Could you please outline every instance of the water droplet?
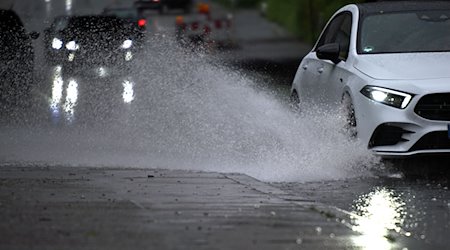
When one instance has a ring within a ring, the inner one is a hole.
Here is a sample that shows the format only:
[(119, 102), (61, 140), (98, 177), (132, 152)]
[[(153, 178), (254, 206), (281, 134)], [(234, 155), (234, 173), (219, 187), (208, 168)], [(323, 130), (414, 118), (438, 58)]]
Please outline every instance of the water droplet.
[(321, 234), (322, 232), (322, 228), (320, 227), (316, 227), (315, 230), (317, 234)]

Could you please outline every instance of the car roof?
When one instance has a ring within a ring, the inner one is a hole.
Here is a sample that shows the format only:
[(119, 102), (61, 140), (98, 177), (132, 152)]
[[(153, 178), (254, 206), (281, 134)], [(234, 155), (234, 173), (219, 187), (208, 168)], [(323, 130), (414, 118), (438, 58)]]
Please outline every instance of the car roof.
[(119, 20), (119, 19), (113, 16), (99, 15), (85, 15), (83, 16), (71, 16), (68, 18), (72, 21), (89, 21), (106, 20), (110, 21), (109, 20), (113, 21), (115, 20)]
[(397, 12), (409, 11), (432, 10), (443, 10), (447, 9), (450, 10), (450, 1), (385, 1), (383, 2), (363, 3), (357, 4), (361, 15), (368, 15), (383, 12)]
[[(105, 8), (103, 12), (103, 14), (113, 16), (120, 18), (138, 18), (139, 14), (138, 10), (136, 8), (126, 7), (116, 7), (114, 8)], [(123, 15), (125, 13), (128, 15)]]
[(104, 11), (105, 12), (123, 11), (137, 11), (137, 9), (132, 7), (115, 7), (111, 8), (105, 8)]

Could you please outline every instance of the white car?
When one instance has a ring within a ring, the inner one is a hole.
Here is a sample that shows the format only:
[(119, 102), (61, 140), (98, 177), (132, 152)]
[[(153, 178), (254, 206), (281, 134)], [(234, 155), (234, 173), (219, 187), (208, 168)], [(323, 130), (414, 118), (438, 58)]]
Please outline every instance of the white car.
[(348, 123), (359, 139), (378, 155), (386, 158), (393, 157), (405, 157), (423, 154), (450, 154), (450, 3), (440, 2), (417, 2), (411, 3), (382, 2), (348, 5), (337, 11), (326, 26), (314, 48), (301, 62), (294, 80), (291, 91), (292, 98), (301, 108), (302, 104), (313, 102), (330, 107), (346, 107), (348, 111)]

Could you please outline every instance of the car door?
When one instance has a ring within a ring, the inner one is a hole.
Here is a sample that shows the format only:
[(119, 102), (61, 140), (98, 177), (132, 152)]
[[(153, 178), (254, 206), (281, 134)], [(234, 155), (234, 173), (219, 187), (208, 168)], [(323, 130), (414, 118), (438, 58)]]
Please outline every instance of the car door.
[(333, 19), (330, 24), (330, 29), (327, 29), (328, 32), (321, 38), (316, 48), (317, 49), (324, 45), (336, 43), (340, 45), (340, 53), (339, 58), (341, 61), (337, 64), (329, 60), (318, 59), (316, 55), (316, 63), (312, 69), (317, 75), (316, 87), (318, 94), (319, 102), (324, 104), (333, 105), (337, 104), (341, 101), (344, 84), (344, 78), (347, 78), (346, 62), (349, 54), (350, 39), (352, 24), (352, 16), (351, 12), (342, 12)]
[(310, 100), (317, 103), (321, 103), (325, 101), (324, 98), (327, 91), (325, 82), (332, 70), (332, 62), (319, 59), (316, 53), (316, 49), (326, 44), (335, 42), (337, 34), (345, 18), (345, 14), (339, 14), (331, 20), (323, 32), (313, 51), (305, 57), (300, 66), (297, 75), (299, 75), (298, 81), (300, 81), (300, 87), (299, 91), (302, 99)]

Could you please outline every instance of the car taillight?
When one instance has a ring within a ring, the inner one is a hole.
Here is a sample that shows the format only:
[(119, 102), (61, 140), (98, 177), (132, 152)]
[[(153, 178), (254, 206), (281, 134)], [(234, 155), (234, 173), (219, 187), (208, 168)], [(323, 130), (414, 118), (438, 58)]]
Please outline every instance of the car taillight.
[(138, 20), (138, 26), (140, 27), (144, 27), (146, 25), (147, 21), (146, 19), (142, 19)]
[(205, 25), (203, 30), (204, 32), (204, 34), (210, 34), (211, 32), (211, 28), (207, 25)]

